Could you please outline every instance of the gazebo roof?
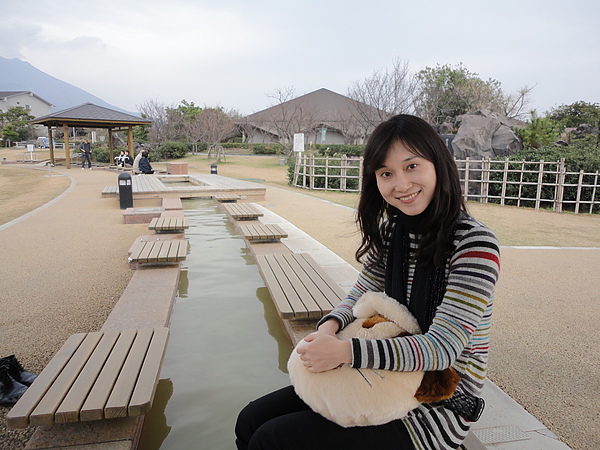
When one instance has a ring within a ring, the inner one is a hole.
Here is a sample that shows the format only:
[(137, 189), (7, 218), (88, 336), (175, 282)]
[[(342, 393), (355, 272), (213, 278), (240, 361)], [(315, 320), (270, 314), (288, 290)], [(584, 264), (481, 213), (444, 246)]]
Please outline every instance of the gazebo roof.
[(142, 125), (152, 125), (150, 120), (96, 105), (91, 103), (84, 103), (84, 104), (36, 118), (29, 123), (34, 124), (39, 124), (50, 127), (56, 127), (66, 125), (70, 127), (95, 128), (117, 128)]

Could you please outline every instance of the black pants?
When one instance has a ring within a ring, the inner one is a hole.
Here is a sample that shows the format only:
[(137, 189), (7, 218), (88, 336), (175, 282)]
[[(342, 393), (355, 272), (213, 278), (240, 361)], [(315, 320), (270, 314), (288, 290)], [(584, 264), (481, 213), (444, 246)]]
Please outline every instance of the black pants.
[(400, 419), (383, 425), (377, 426), (343, 428), (312, 411), (296, 394), (293, 387), (289, 386), (262, 397), (250, 403), (240, 412), (236, 426), (236, 443), (238, 450), (330, 450), (334, 449), (355, 450), (373, 449), (382, 450), (396, 450), (415, 449), (407, 430)]
[(91, 167), (91, 154), (88, 152), (82, 152), (82, 169), (83, 167), (84, 169), (86, 160), (87, 160), (88, 166), (90, 169)]

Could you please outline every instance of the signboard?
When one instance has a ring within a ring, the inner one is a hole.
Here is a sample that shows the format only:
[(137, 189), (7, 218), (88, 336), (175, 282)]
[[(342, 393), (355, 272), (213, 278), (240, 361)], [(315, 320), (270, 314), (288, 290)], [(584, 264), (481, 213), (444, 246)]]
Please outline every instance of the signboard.
[(294, 134), (294, 143), (293, 150), (296, 152), (303, 152), (304, 150), (304, 134), (302, 133), (296, 133), (298, 134)]

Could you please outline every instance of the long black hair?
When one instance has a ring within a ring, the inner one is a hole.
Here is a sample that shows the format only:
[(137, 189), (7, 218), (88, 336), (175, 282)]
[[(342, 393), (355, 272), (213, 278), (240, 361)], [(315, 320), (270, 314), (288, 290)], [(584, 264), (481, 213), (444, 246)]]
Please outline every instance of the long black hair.
[(391, 225), (391, 220), (399, 211), (384, 200), (377, 186), (375, 172), (383, 166), (390, 147), (398, 141), (415, 154), (426, 159), (434, 164), (437, 179), (435, 193), (428, 209), (428, 216), (422, 227), (420, 244), (415, 257), (419, 264), (431, 262), (438, 267), (442, 265), (452, 248), (453, 232), (462, 211), (466, 210), (461, 190), (460, 181), (456, 165), (447, 147), (437, 132), (426, 121), (411, 115), (397, 115), (378, 125), (368, 140), (364, 156), (361, 194), (357, 211), (356, 219), (362, 235), (362, 242), (355, 255), (357, 261), (361, 261), (363, 256), (369, 252), (374, 255), (373, 265), (379, 264), (384, 258), (384, 248), (383, 235), (389, 232), (383, 227)]

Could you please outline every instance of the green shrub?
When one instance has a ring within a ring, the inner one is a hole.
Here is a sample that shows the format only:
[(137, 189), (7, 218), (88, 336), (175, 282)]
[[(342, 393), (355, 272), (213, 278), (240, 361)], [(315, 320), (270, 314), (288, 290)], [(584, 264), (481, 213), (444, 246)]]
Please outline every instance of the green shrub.
[(249, 146), (249, 144), (240, 142), (227, 142), (221, 144), (223, 148), (227, 149), (231, 149), (248, 148)]
[[(95, 146), (95, 144), (92, 148), (92, 159), (100, 163), (107, 163), (111, 162), (110, 159), (110, 155), (108, 146)], [(114, 150), (116, 156), (120, 150)], [(74, 149), (79, 152), (78, 148)]]
[(192, 150), (192, 144), (186, 142), (168, 141), (161, 144), (157, 149), (155, 154), (157, 155), (160, 160), (177, 159), (183, 158), (185, 156)]
[(313, 146), (318, 150), (319, 154), (325, 156), (336, 156), (338, 157), (342, 155), (351, 156), (363, 156), (365, 148), (365, 145), (357, 145), (335, 144), (329, 145), (317, 144)]
[(285, 149), (283, 145), (275, 143), (270, 143), (268, 144), (252, 144), (252, 150), (254, 154), (272, 155), (285, 154)]
[(532, 120), (525, 127), (517, 129), (516, 132), (523, 142), (523, 148), (543, 148), (555, 142), (559, 134), (559, 128), (556, 122), (548, 118), (542, 118), (538, 117), (535, 111), (532, 111)]

